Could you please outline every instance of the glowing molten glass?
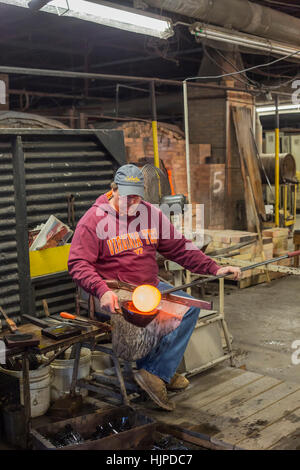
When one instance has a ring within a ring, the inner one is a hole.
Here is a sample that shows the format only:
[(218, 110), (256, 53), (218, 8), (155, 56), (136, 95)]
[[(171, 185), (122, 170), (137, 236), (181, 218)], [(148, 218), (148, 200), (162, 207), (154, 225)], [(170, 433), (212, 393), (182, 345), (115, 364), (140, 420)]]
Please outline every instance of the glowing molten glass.
[(132, 299), (133, 304), (135, 308), (142, 312), (150, 312), (157, 308), (161, 300), (161, 294), (159, 290), (155, 287), (151, 285), (141, 285), (136, 288), (133, 292)]

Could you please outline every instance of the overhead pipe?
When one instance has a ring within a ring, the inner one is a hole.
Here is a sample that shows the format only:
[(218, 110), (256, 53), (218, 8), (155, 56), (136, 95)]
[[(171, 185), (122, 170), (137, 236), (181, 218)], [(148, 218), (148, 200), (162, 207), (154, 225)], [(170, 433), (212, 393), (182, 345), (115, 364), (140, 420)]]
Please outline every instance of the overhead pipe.
[(150, 6), (182, 15), (200, 20), (208, 24), (213, 24), (275, 40), (300, 45), (300, 19), (267, 7), (245, 0), (146, 0), (146, 3)]
[(290, 56), (289, 60), (296, 61), (300, 60), (299, 50), (300, 46), (292, 46), (288, 44), (248, 34), (242, 33), (219, 27), (206, 26), (205, 24), (197, 22), (190, 26), (190, 32), (195, 35), (196, 38), (201, 38), (242, 47), (246, 51), (251, 52), (251, 49), (255, 51), (262, 51), (267, 52), (271, 55)]
[(97, 97), (93, 96), (91, 97), (87, 97), (83, 95), (71, 95), (60, 93), (56, 93), (42, 92), (26, 90), (16, 89), (9, 89), (8, 92), (9, 95), (31, 96), (44, 97), (49, 97), (76, 100), (86, 100), (95, 101), (103, 103), (105, 100), (102, 98)]
[[(69, 78), (101, 80), (111, 80), (127, 82), (140, 82), (149, 83), (152, 81), (157, 84), (162, 84), (172, 86), (177, 86), (182, 87), (183, 81), (179, 80), (166, 79), (154, 77), (132, 76), (83, 72), (75, 72), (62, 70), (42, 69), (8, 66), (0, 66), (0, 73), (21, 75), (38, 76), (61, 78)], [(224, 85), (220, 85), (212, 83), (208, 83), (190, 82), (189, 87), (233, 91), (246, 91), (242, 88), (232, 87)], [(292, 97), (292, 93), (277, 91), (272, 91), (273, 95)], [(256, 90), (247, 90), (248, 93), (256, 95), (260, 92)]]

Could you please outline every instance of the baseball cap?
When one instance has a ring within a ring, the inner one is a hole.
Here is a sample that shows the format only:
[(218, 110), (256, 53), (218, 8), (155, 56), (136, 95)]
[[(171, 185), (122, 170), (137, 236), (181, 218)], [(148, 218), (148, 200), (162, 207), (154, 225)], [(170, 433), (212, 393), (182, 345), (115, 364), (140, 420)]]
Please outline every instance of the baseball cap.
[(120, 167), (117, 171), (115, 175), (114, 182), (118, 185), (119, 195), (122, 196), (136, 195), (144, 197), (144, 177), (142, 171), (136, 166), (132, 164), (128, 164)]

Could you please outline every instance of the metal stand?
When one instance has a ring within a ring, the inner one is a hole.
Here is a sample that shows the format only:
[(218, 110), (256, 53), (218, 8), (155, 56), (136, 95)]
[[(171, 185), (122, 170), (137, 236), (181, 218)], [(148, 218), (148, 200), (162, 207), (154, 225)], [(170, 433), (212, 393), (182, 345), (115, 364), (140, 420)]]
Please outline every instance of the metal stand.
[(31, 422), (31, 407), (30, 388), (29, 367), (28, 352), (24, 351), (22, 359), (22, 365), (23, 387), (23, 392), (24, 408), (25, 430), (25, 445), (27, 449), (29, 446), (29, 441)]
[[(81, 387), (96, 393), (105, 399), (113, 399), (113, 401), (118, 401), (119, 404), (130, 405), (130, 399), (136, 397), (139, 392), (138, 386), (132, 381), (130, 376), (132, 375), (131, 364), (126, 362), (124, 364), (123, 373), (122, 371), (119, 360), (111, 348), (99, 345), (96, 345), (93, 349), (109, 355), (113, 360), (116, 377), (114, 375), (110, 376), (100, 372), (94, 372), (92, 375), (92, 380), (81, 380), (76, 384)], [(119, 387), (120, 393), (115, 390)], [(129, 395), (127, 394), (127, 390), (132, 393)]]
[[(207, 312), (207, 315), (201, 316), (201, 312), (196, 326), (186, 350), (182, 361), (177, 371), (188, 376), (194, 375), (210, 368), (226, 360), (230, 359), (230, 365), (234, 366), (232, 345), (231, 344), (231, 339), (224, 313), (224, 277), (219, 280), (219, 312), (215, 311)], [(165, 268), (169, 271), (173, 272), (174, 276), (174, 286), (180, 285), (180, 279), (182, 278), (183, 268), (176, 263), (169, 261), (165, 261)], [(221, 331), (223, 332), (227, 351), (224, 351), (222, 344)], [(202, 290), (201, 295), (205, 294)], [(209, 349), (210, 353), (206, 353)]]

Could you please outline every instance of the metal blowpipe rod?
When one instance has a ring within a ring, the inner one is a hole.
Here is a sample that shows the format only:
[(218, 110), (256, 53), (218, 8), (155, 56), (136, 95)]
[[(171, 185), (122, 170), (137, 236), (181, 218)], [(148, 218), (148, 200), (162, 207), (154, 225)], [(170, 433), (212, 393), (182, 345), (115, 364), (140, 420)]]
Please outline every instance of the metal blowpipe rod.
[[(161, 292), (162, 295), (167, 294), (188, 288), (189, 287), (195, 286), (219, 279), (224, 278), (233, 274), (229, 273), (221, 275), (213, 276), (209, 278), (199, 278), (195, 280), (190, 283), (175, 287), (171, 288)], [(265, 260), (251, 265), (240, 268), (242, 272), (245, 271), (269, 264), (288, 258), (294, 257), (300, 255), (300, 250), (296, 251), (290, 252), (285, 255), (275, 258), (269, 260)]]

